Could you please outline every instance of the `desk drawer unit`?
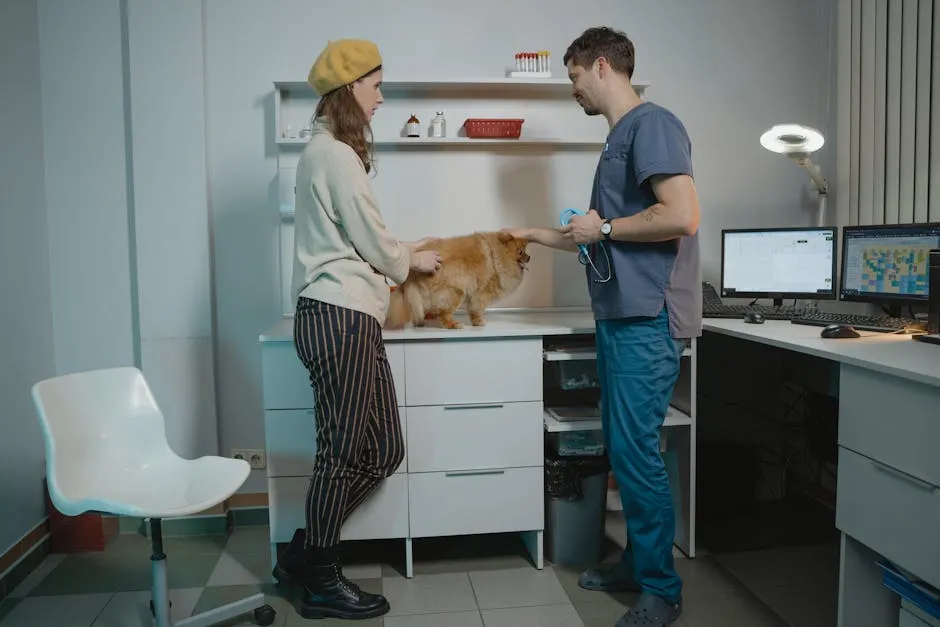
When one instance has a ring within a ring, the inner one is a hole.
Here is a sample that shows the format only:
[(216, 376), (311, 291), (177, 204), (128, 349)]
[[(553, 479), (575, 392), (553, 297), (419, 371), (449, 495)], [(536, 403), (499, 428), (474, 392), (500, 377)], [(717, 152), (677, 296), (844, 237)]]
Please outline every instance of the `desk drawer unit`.
[[(312, 409), (299, 410), (265, 410), (265, 436), (267, 451), (267, 477), (294, 477), (309, 476), (313, 467), (316, 450), (316, 431), (315, 420)], [(407, 469), (407, 431), (406, 408), (399, 408), (402, 429), (406, 444), (406, 457), (395, 473), (404, 473)]]
[(538, 402), (502, 403), (414, 407), (409, 408), (408, 448), (409, 452), (408, 469), (411, 473), (443, 471), (539, 466), (543, 465), (544, 447), (542, 443), (543, 425), (542, 404)]
[(542, 351), (542, 339), (497, 340), (476, 339), (468, 340), (416, 342), (405, 347), (405, 406), (413, 406), (542, 401), (541, 355)]
[[(383, 539), (408, 538), (408, 479), (406, 474), (397, 474), (386, 479), (383, 483), (347, 520), (342, 529), (341, 540)], [(270, 522), (272, 542), (289, 542), (296, 528), (305, 528), (305, 498), (311, 477), (285, 477), (269, 479)]]
[(839, 450), (836, 525), (840, 530), (935, 586), (940, 585), (940, 487), (889, 465), (840, 446)]
[[(262, 350), (263, 388), (264, 409), (309, 409), (313, 407), (313, 394), (307, 371), (297, 356), (293, 342), (272, 342), (265, 345)], [(388, 343), (385, 348), (391, 367), (398, 403), (404, 406), (405, 390), (404, 382), (405, 372), (405, 362), (404, 347), (396, 343)]]
[(455, 471), (409, 474), (410, 529), (412, 538), (534, 530), (542, 530), (544, 515), (543, 470), (540, 466), (525, 468)]
[[(843, 365), (840, 372), (839, 444), (849, 449), (936, 486), (940, 486), (940, 455), (937, 450), (940, 439), (940, 388), (865, 369)], [(940, 529), (940, 519), (936, 519), (936, 527)]]

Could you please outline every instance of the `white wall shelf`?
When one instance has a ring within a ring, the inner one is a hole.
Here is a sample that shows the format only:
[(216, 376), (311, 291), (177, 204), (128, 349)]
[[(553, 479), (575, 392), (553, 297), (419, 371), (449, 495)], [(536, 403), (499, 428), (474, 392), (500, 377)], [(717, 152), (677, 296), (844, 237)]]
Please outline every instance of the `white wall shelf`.
[[(544, 159), (549, 163), (522, 167), (522, 173), (568, 167), (586, 155), (600, 154), (609, 130), (603, 116), (586, 116), (572, 97), (572, 87), (568, 77), (548, 78), (473, 77), (422, 78), (391, 77), (382, 84), (384, 101), (372, 124), (375, 151), (384, 153), (389, 160), (410, 160), (416, 165), (408, 172), (419, 172), (421, 163), (431, 163), (439, 159), (453, 160), (459, 169), (468, 165), (477, 172), (485, 169), (484, 163), (492, 155), (518, 167), (522, 160)], [(283, 315), (292, 315), (294, 308), (291, 292), (294, 203), (294, 184), (298, 159), (309, 138), (300, 136), (303, 130), (309, 128), (319, 97), (306, 81), (273, 81), (273, 137), (269, 138), (277, 154), (278, 190), (277, 208), (282, 222), (279, 230), (281, 301)], [(521, 136), (516, 139), (466, 137), (463, 125), (467, 118), (524, 119)], [(430, 137), (430, 123), (437, 111), (443, 111), (446, 119), (446, 137)], [(404, 137), (405, 121), (415, 114), (420, 121), (422, 137)], [(642, 98), (647, 93), (649, 82), (635, 81), (633, 85)]]
[[(380, 138), (374, 140), (374, 145), (377, 149), (388, 148), (425, 148), (434, 146), (451, 147), (471, 147), (506, 148), (524, 146), (573, 147), (596, 148), (604, 145), (604, 139), (588, 140), (546, 137), (540, 138), (532, 138), (522, 137), (517, 139), (475, 138), (458, 136), (441, 138), (429, 137), (410, 137)], [(305, 138), (277, 138), (276, 143), (281, 146), (302, 148), (309, 140)]]
[[(452, 78), (408, 80), (383, 80), (382, 87), (383, 92), (390, 94), (398, 92), (428, 92), (439, 93), (447, 91), (464, 91), (471, 90), (488, 96), (495, 92), (505, 92), (509, 91), (527, 95), (540, 94), (544, 95), (551, 94), (571, 97), (571, 82), (566, 78), (528, 78), (472, 77), (470, 78)], [(275, 81), (274, 85), (277, 92), (292, 94), (306, 94), (312, 97), (317, 97), (312, 87), (305, 81)], [(644, 81), (635, 81), (633, 85), (638, 94), (642, 96), (650, 84)]]

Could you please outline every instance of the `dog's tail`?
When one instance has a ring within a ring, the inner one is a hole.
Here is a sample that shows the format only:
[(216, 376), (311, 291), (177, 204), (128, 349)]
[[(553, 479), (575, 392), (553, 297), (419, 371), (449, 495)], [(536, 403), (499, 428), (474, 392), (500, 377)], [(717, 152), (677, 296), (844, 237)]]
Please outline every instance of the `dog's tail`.
[(423, 320), (425, 315), (423, 302), (417, 286), (407, 280), (391, 293), (388, 313), (386, 319), (386, 327), (395, 328), (402, 328), (409, 322), (414, 323)]

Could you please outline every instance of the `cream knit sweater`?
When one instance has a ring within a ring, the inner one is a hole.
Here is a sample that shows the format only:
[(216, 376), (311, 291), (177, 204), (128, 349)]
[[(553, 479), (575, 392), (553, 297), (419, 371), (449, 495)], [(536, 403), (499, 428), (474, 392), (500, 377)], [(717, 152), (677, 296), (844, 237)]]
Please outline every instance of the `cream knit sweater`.
[(385, 276), (400, 284), (407, 278), (411, 263), (411, 248), (400, 242), (387, 231), (373, 194), (368, 176), (362, 163), (352, 148), (334, 138), (325, 120), (319, 119), (314, 124), (311, 138), (301, 154), (297, 167), (294, 230), (294, 255), (292, 290), (295, 299), (300, 296), (363, 312), (384, 323), (389, 301), (389, 288)]

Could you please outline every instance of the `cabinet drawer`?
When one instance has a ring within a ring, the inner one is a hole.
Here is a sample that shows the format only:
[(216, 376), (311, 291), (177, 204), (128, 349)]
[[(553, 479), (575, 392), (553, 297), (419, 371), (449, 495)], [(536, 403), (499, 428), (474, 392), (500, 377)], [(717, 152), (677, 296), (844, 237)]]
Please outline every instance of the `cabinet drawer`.
[(542, 467), (498, 470), (409, 474), (410, 526), (412, 537), (425, 537), (506, 532), (544, 529), (544, 499)]
[(937, 531), (940, 526), (940, 488), (840, 446), (839, 450), (836, 522), (838, 528), (867, 546), (934, 585), (940, 585), (940, 535)]
[(542, 340), (538, 339), (490, 340), (486, 339), (429, 341), (409, 343), (406, 347), (405, 370), (406, 406), (484, 403), (499, 403), (542, 400)]
[[(265, 409), (311, 409), (313, 405), (313, 394), (308, 373), (299, 359), (292, 342), (267, 342), (262, 345), (262, 373), (263, 401)], [(404, 383), (405, 369), (404, 358), (404, 348), (401, 344), (391, 343), (386, 345), (386, 351), (391, 367), (398, 404), (404, 404), (405, 392)]]
[(840, 372), (839, 444), (940, 487), (940, 457), (937, 453), (937, 444), (940, 440), (940, 388), (887, 375), (866, 369), (843, 365)]
[(408, 471), (413, 473), (455, 470), (542, 466), (544, 454), (542, 404), (538, 402), (506, 403), (413, 407), (409, 409), (408, 450)]
[[(296, 477), (307, 476), (311, 474), (316, 452), (316, 427), (312, 408), (303, 410), (265, 410), (265, 434), (268, 477)], [(399, 410), (402, 429), (406, 444), (406, 458), (395, 472), (404, 473), (407, 469), (407, 422), (404, 408), (400, 406)]]
[[(347, 520), (342, 529), (341, 540), (386, 539), (408, 537), (408, 479), (406, 474), (398, 474), (386, 479), (379, 487)], [(289, 542), (296, 528), (305, 528), (305, 500), (310, 477), (290, 477), (286, 478), (273, 478), (268, 480), (270, 523), (272, 542)]]

